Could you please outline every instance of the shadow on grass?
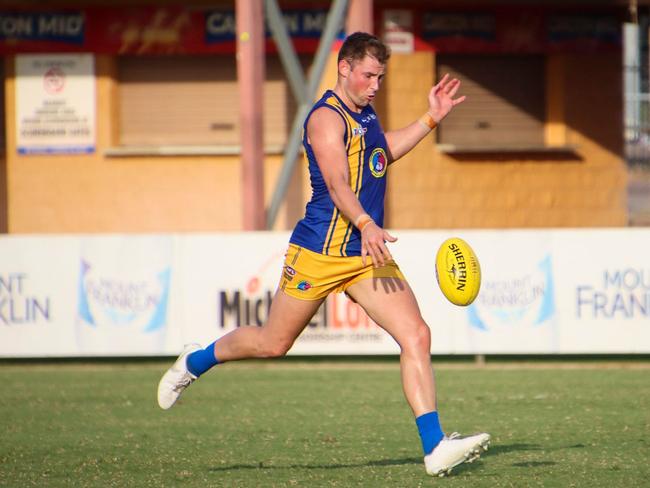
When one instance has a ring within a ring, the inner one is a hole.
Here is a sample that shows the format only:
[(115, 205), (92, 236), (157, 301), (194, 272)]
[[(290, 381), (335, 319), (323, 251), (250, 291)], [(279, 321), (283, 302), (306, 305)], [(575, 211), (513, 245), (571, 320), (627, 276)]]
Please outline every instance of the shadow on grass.
[(340, 469), (366, 467), (393, 466), (397, 466), (423, 463), (422, 458), (404, 458), (402, 459), (392, 459), (374, 460), (358, 463), (343, 463), (321, 464), (274, 464), (268, 465), (261, 462), (257, 463), (237, 464), (219, 467), (214, 467), (209, 469), (210, 472), (219, 472), (235, 470), (248, 470), (287, 469)]
[(547, 451), (567, 449), (582, 449), (586, 447), (584, 444), (580, 443), (568, 446), (562, 446), (552, 447), (546, 446), (542, 447), (541, 445), (537, 444), (515, 443), (516, 444), (511, 444), (491, 446), (489, 452), (492, 455), (498, 455), (518, 451)]
[(514, 463), (510, 466), (517, 467), (530, 468), (550, 466), (558, 464), (556, 462), (548, 461), (529, 461), (528, 462), (524, 462)]
[[(540, 445), (536, 444), (515, 443), (517, 444), (502, 445), (498, 445), (490, 449), (490, 454), (494, 456), (519, 451), (540, 451), (544, 450)], [(514, 467), (531, 468), (552, 466), (558, 464), (553, 461), (542, 461), (529, 461), (512, 463), (511, 465)], [(585, 447), (579, 444), (573, 446), (569, 446), (569, 448), (574, 448)]]
[[(408, 457), (410, 458), (371, 460), (366, 462), (352, 463), (308, 464), (265, 464), (264, 462), (252, 463), (241, 463), (209, 468), (209, 472), (223, 472), (245, 470), (257, 470), (312, 469), (339, 469), (388, 466), (422, 465), (423, 461), (421, 457)], [(492, 447), (486, 455), (488, 457), (501, 455), (516, 451), (541, 451), (542, 447), (537, 444), (516, 443), (507, 445), (499, 445)], [(528, 467), (549, 466), (557, 463), (548, 461), (532, 461), (512, 464), (513, 466), (522, 467)], [(481, 463), (482, 459), (476, 463), (465, 463), (454, 470), (463, 470), (472, 469), (473, 466), (478, 467)]]
[(499, 444), (495, 446), (491, 444), (488, 454), (492, 456), (496, 456), (516, 451), (539, 451), (544, 449), (540, 445), (536, 444), (516, 443), (512, 444)]
[[(413, 458), (394, 459), (372, 460), (367, 462), (353, 463), (312, 464), (275, 464), (267, 465), (262, 462), (256, 463), (239, 464), (217, 467), (212, 467), (207, 471), (214, 472), (223, 472), (243, 470), (275, 470), (294, 469), (317, 470), (323, 469), (328, 470), (355, 468), (393, 466), (418, 465), (423, 467), (423, 461), (421, 457)], [(481, 464), (480, 460), (470, 463), (465, 463), (455, 468), (453, 472), (458, 472), (463, 471), (477, 467)]]

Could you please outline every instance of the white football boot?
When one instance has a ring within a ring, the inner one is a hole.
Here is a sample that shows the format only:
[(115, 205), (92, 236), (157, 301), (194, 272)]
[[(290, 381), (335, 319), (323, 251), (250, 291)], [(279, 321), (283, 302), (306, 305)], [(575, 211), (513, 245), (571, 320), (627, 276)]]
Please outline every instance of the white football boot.
[(461, 437), (458, 433), (453, 433), (449, 437), (445, 436), (431, 453), (424, 457), (425, 468), (428, 475), (442, 477), (451, 473), (452, 468), (464, 462), (472, 462), (480, 457), (482, 453), (488, 450), (489, 444), (491, 439), (489, 434), (483, 433), (465, 437)]
[(186, 388), (198, 378), (190, 373), (187, 367), (187, 355), (202, 348), (199, 344), (189, 344), (185, 348), (171, 368), (164, 374), (159, 383), (157, 397), (159, 406), (163, 409), (166, 410), (172, 407)]

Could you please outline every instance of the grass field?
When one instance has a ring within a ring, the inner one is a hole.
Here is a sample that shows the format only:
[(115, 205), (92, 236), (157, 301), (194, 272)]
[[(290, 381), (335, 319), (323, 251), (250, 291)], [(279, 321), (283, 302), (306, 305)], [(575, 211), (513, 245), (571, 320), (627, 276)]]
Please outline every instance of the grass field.
[(466, 433), (486, 430), (493, 435), (492, 449), (477, 462), (457, 468), (451, 478), (436, 479), (425, 476), (417, 431), (401, 392), (397, 362), (391, 360), (345, 363), (286, 360), (272, 363), (227, 364), (206, 375), (188, 390), (180, 403), (168, 412), (159, 411), (154, 397), (158, 379), (170, 362), (140, 363), (102, 363), (0, 364), (0, 487), (49, 486), (317, 487), (416, 487), (420, 486), (471, 487), (650, 487), (650, 370), (646, 367), (587, 365), (576, 363), (567, 368), (547, 363), (542, 367), (448, 365), (437, 368), (439, 406), (444, 429)]

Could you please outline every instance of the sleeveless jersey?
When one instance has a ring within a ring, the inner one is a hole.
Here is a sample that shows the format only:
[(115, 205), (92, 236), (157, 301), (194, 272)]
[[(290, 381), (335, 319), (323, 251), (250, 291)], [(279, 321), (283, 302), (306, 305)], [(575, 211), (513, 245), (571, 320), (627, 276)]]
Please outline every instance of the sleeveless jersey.
[(298, 222), (290, 238), (290, 242), (321, 254), (332, 256), (359, 256), (361, 252), (361, 239), (360, 232), (338, 209), (333, 203), (307, 136), (307, 124), (313, 112), (323, 106), (339, 114), (345, 126), (343, 142), (346, 148), (350, 179), (350, 186), (364, 209), (379, 226), (383, 226), (386, 173), (388, 162), (386, 151), (386, 140), (374, 110), (369, 104), (359, 113), (351, 111), (332, 90), (328, 90), (312, 108), (304, 123), (303, 144), (309, 168), (312, 191), (312, 197), (306, 207), (305, 217)]

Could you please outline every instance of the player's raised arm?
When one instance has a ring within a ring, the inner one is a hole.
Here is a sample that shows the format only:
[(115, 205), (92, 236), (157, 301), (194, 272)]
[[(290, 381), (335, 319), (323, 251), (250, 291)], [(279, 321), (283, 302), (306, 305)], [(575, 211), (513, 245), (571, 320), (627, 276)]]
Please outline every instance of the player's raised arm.
[(375, 266), (383, 266), (387, 260), (392, 259), (389, 251), (385, 244), (386, 241), (393, 242), (397, 239), (377, 225), (368, 215), (350, 186), (350, 176), (346, 150), (344, 144), (345, 126), (340, 116), (333, 111), (326, 108), (320, 108), (312, 114), (307, 125), (307, 136), (333, 203), (347, 219), (360, 229), (362, 240), (362, 250), (361, 254), (364, 264), (366, 256), (370, 256)]
[(454, 98), (460, 86), (460, 81), (456, 79), (450, 79), (446, 73), (437, 85), (432, 87), (428, 96), (429, 107), (426, 113), (416, 121), (403, 128), (385, 133), (389, 154), (390, 162), (394, 162), (410, 151), (444, 119), (454, 107), (465, 100), (465, 96)]

